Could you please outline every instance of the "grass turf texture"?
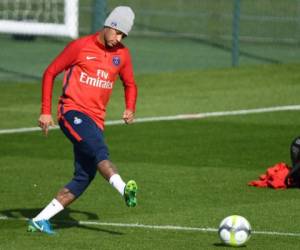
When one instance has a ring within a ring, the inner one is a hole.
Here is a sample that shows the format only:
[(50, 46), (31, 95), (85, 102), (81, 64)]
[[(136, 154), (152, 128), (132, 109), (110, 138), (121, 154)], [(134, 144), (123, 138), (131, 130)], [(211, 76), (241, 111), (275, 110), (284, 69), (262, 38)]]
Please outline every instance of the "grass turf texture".
[[(192, 113), (233, 110), (266, 107), (284, 105), (299, 104), (299, 97), (295, 94), (300, 92), (300, 86), (298, 83), (300, 79), (299, 64), (293, 64), (289, 65), (272, 65), (264, 66), (242, 67), (238, 69), (232, 69), (193, 71), (185, 71), (174, 73), (148, 74), (137, 75), (136, 79), (139, 89), (139, 95), (137, 107), (137, 117), (151, 116), (172, 115), (186, 113)], [(0, 129), (9, 128), (36, 126), (37, 115), (40, 109), (40, 94), (41, 88), (40, 84), (15, 84), (4, 82), (0, 84), (1, 91), (0, 106)], [(117, 82), (113, 92), (112, 99), (109, 104), (108, 109), (107, 120), (120, 119), (123, 112), (124, 105), (123, 96), (123, 89), (119, 81)], [(58, 97), (61, 93), (62, 85), (60, 81), (56, 81), (53, 97), (53, 113), (56, 113), (56, 106)]]
[[(284, 160), (288, 161), (288, 148), (290, 139), (298, 132), (297, 112), (280, 113), (264, 114), (241, 117), (212, 118), (204, 120), (139, 124), (130, 127), (116, 126), (107, 128), (106, 137), (112, 153), (112, 158), (119, 168), (125, 179), (134, 177), (140, 185), (139, 206), (134, 209), (128, 209), (117, 193), (98, 176), (95, 181), (84, 195), (65, 212), (55, 219), (59, 220), (97, 220), (106, 222), (137, 223), (156, 225), (176, 225), (194, 227), (217, 227), (222, 218), (230, 214), (240, 214), (248, 218), (255, 230), (289, 232), (297, 232), (298, 228), (294, 221), (298, 221), (299, 190), (278, 191), (248, 187), (245, 183), (255, 178), (268, 166), (276, 162)], [(70, 145), (59, 131), (52, 131), (47, 141), (37, 133), (1, 136), (1, 143), (6, 146), (1, 151), (1, 172), (2, 198), (5, 202), (1, 204), (1, 214), (19, 217), (29, 217), (34, 215), (42, 205), (47, 203), (54, 191), (66, 182), (72, 171), (72, 154)], [(199, 249), (200, 246), (213, 249), (218, 242), (217, 233), (167, 231), (96, 226), (83, 226), (77, 227), (58, 222), (57, 230), (59, 234), (52, 239), (39, 235), (32, 235), (25, 232), (25, 221), (0, 221), (2, 249), (20, 249), (29, 244), (31, 249), (38, 248), (45, 244), (49, 248), (78, 249), (85, 245), (90, 249), (102, 246), (106, 249), (126, 249), (130, 244), (133, 249), (177, 249)], [(284, 250), (296, 243), (297, 238), (254, 235), (247, 245), (252, 248), (274, 249), (274, 244), (286, 241)], [(273, 242), (268, 248), (267, 240)], [(270, 146), (271, 141), (277, 141)]]
[[(62, 221), (74, 222), (81, 220), (88, 220), (117, 223), (137, 223), (153, 225), (176, 225), (190, 227), (211, 227), (216, 228), (223, 218), (231, 214), (240, 214), (246, 217), (255, 231), (299, 232), (297, 224), (299, 220), (299, 190), (295, 189), (278, 191), (248, 187), (246, 182), (256, 179), (269, 166), (280, 161), (289, 162), (289, 144), (299, 131), (299, 112), (291, 111), (232, 117), (219, 117), (197, 120), (147, 123), (128, 126), (111, 126), (106, 128), (106, 140), (110, 148), (112, 160), (117, 164), (124, 179), (135, 178), (140, 188), (138, 207), (129, 210), (119, 195), (103, 179), (98, 176), (84, 195), (69, 208), (55, 218), (57, 222), (56, 228), (58, 235), (51, 237), (44, 235), (27, 233), (25, 221), (14, 220), (0, 221), (0, 249), (186, 249), (227, 249), (221, 245), (216, 233), (190, 232), (171, 230), (155, 230), (106, 226), (76, 226)], [(139, 76), (140, 90), (139, 116), (161, 115), (207, 111), (232, 110), (270, 106), (297, 104), (297, 98), (299, 75), (297, 65), (244, 68), (236, 70), (225, 70)], [(18, 218), (34, 216), (53, 196), (57, 190), (68, 181), (73, 170), (71, 145), (60, 131), (50, 131), (49, 138), (44, 138), (39, 132), (20, 134), (0, 135), (1, 142), (0, 153), (1, 159), (0, 178), (1, 194), (0, 214)], [(38, 86), (34, 84), (3, 85), (0, 88), (3, 95), (1, 106), (4, 107), (5, 101), (14, 100), (8, 107), (1, 110), (2, 128), (29, 126), (36, 120), (39, 99)], [(299, 237), (258, 235), (254, 234), (247, 245), (248, 249), (295, 249)], [(118, 118), (122, 109), (121, 88), (117, 88), (110, 106), (111, 118)], [(181, 84), (185, 80), (186, 85)]]

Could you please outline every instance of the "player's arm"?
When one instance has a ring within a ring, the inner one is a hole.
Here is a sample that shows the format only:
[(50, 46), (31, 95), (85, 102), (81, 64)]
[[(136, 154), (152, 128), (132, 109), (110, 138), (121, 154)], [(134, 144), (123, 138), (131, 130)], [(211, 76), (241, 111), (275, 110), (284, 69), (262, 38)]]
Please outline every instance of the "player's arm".
[(57, 75), (68, 68), (73, 64), (75, 60), (81, 44), (77, 41), (73, 41), (67, 45), (63, 51), (57, 56), (47, 68), (43, 74), (42, 87), (42, 92), (41, 113), (38, 122), (39, 125), (43, 131), (46, 136), (48, 134), (48, 130), (50, 126), (54, 126), (54, 121), (51, 113), (52, 105), (52, 96), (54, 81)]
[(120, 71), (120, 77), (123, 83), (124, 88), (125, 102), (125, 106), (126, 106), (125, 110), (123, 114), (123, 119), (126, 124), (131, 124), (134, 120), (134, 116), (136, 107), (137, 93), (137, 87), (135, 83), (133, 71), (133, 68), (130, 55), (128, 50), (126, 49), (125, 59), (125, 63)]

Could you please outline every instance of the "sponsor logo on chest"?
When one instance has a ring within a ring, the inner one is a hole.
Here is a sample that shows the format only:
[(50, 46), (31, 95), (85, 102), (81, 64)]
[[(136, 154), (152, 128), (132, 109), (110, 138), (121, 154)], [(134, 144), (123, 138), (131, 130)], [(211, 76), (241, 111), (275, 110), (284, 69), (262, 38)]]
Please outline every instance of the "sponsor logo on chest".
[(80, 80), (79, 78), (80, 83), (82, 83), (93, 87), (105, 89), (112, 89), (113, 87), (113, 81), (110, 81), (109, 78), (109, 73), (101, 69), (98, 69), (96, 72), (96, 76), (92, 76), (88, 74), (85, 72), (81, 72), (80, 75)]

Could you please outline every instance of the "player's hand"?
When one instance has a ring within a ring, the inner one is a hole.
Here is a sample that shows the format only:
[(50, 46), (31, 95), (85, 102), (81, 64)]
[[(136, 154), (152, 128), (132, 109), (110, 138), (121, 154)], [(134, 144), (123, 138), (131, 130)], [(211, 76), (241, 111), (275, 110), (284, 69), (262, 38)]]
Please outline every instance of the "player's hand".
[(132, 110), (126, 109), (123, 114), (123, 119), (126, 124), (130, 124), (131, 123), (134, 121), (134, 112)]
[(42, 129), (43, 132), (47, 137), (49, 128), (51, 126), (53, 127), (55, 124), (53, 120), (52, 115), (48, 114), (41, 114), (38, 120), (39, 127)]

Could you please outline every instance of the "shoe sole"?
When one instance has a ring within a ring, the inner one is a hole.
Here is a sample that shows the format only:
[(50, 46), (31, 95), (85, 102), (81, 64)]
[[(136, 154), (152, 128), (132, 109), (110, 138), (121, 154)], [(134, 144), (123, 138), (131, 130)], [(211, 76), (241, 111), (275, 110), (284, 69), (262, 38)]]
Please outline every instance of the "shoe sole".
[(126, 185), (125, 189), (125, 193), (128, 198), (128, 201), (126, 201), (127, 206), (131, 207), (135, 207), (137, 203), (136, 196), (137, 190), (138, 188), (136, 182), (132, 180), (130, 180)]

